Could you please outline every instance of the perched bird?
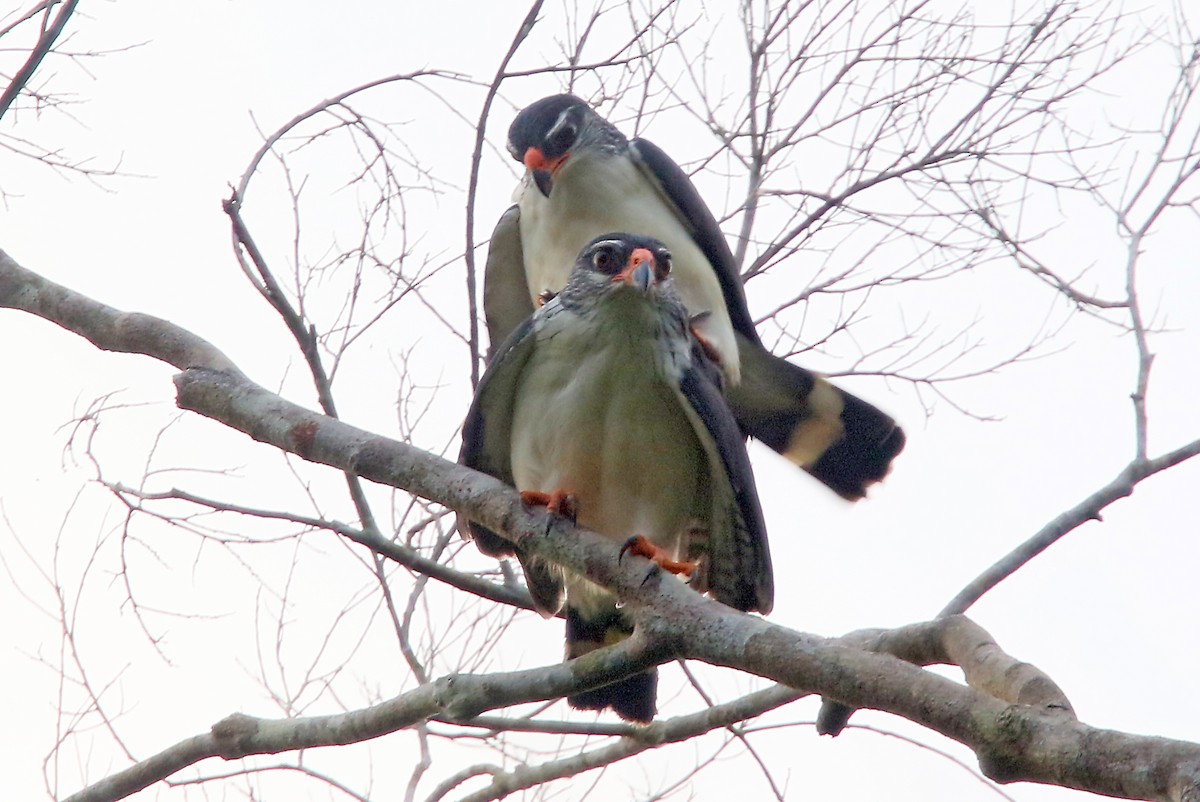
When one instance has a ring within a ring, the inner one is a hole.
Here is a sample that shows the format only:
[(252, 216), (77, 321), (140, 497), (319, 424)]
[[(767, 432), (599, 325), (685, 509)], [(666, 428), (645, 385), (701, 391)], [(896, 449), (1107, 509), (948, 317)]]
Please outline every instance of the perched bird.
[[(664, 570), (691, 575), (691, 586), (738, 610), (768, 612), (773, 603), (773, 580), (763, 518), (743, 438), (721, 392), (722, 375), (696, 337), (671, 279), (672, 256), (661, 241), (615, 232), (601, 236), (582, 249), (561, 291), (521, 324), (495, 353), (478, 387), (464, 426), (461, 463), (515, 485), (527, 503), (542, 503), (588, 527), (655, 561)], [(515, 555), (521, 562), (532, 597), (544, 614), (556, 614), (566, 604), (566, 657), (576, 657), (630, 635), (633, 624), (610, 592), (581, 576), (531, 557), (479, 524), (469, 523), (467, 533), (484, 553), (494, 556)], [(650, 671), (567, 699), (575, 708), (612, 709), (627, 720), (650, 721), (655, 713), (656, 672)]]
[(750, 315), (735, 261), (718, 224), (684, 172), (663, 151), (645, 139), (629, 140), (578, 97), (556, 94), (538, 101), (518, 114), (508, 132), (508, 151), (528, 169), (515, 205), (503, 214), (493, 234), (485, 271), (484, 311), (493, 347), (528, 316), (540, 298), (558, 291), (566, 284), (568, 267), (582, 246), (605, 231), (624, 231), (651, 236), (664, 242), (673, 254), (676, 287), (700, 337), (727, 377), (726, 395), (741, 429), (799, 465), (844, 498), (861, 499), (870, 484), (884, 478), (906, 438), (891, 417), (859, 398), (840, 390), (817, 375), (771, 354), (761, 343)]

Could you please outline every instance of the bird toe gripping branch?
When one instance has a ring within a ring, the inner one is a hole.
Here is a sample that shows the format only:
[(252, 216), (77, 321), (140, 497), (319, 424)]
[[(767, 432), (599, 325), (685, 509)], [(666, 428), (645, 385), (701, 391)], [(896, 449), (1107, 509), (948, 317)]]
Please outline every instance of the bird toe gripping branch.
[(626, 553), (645, 557), (653, 562), (660, 568), (676, 575), (683, 575), (689, 577), (699, 568), (696, 562), (680, 561), (673, 559), (670, 553), (664, 549), (657, 547), (642, 535), (633, 535), (626, 540), (619, 553), (618, 562), (622, 559)]
[(526, 505), (531, 507), (544, 506), (551, 514), (562, 517), (575, 522), (578, 515), (578, 504), (577, 497), (569, 491), (563, 490), (557, 490), (551, 493), (547, 493), (539, 491), (522, 491), (520, 495), (522, 500)]

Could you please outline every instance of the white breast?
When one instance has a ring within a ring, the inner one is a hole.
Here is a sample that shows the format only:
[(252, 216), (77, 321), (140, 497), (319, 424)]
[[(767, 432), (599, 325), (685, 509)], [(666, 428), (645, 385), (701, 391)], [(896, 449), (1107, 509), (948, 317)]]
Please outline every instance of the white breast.
[(571, 268), (582, 247), (601, 234), (620, 232), (651, 236), (663, 242), (672, 253), (675, 286), (691, 316), (709, 313), (696, 325), (702, 335), (716, 349), (729, 382), (736, 383), (740, 378), (736, 341), (719, 283), (709, 262), (648, 180), (627, 156), (589, 153), (571, 157), (556, 175), (551, 197), (547, 198), (531, 185), (520, 195), (520, 225), (529, 291), (534, 298), (545, 290), (559, 291), (565, 284)]
[[(579, 523), (619, 541), (640, 533), (661, 547), (677, 553), (681, 533), (694, 519), (710, 517), (709, 462), (674, 390), (662, 377), (671, 366), (659, 364), (649, 326), (657, 325), (645, 313), (630, 326), (631, 315), (612, 308), (619, 300), (613, 297), (594, 318), (585, 321), (563, 310), (537, 333), (536, 353), (523, 373), (515, 399), (511, 457), (515, 483), (519, 490), (570, 491), (578, 498)], [(620, 312), (620, 325), (613, 325), (613, 312)]]

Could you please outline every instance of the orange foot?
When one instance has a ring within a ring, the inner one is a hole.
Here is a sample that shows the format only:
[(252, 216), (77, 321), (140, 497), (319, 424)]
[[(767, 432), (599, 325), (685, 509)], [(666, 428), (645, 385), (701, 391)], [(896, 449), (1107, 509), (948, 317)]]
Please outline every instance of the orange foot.
[(701, 335), (694, 324), (691, 327), (691, 331), (697, 342), (705, 354), (714, 364), (721, 365), (722, 361), (720, 354), (713, 345), (705, 336)]
[(577, 519), (578, 506), (576, 497), (568, 491), (562, 490), (557, 490), (551, 493), (547, 493), (539, 491), (520, 491), (520, 497), (527, 506), (543, 506), (552, 514), (567, 518), (573, 522)]
[(627, 553), (646, 557), (661, 568), (673, 574), (682, 574), (689, 577), (697, 570), (699, 564), (692, 562), (686, 562), (673, 560), (667, 551), (656, 546), (641, 535), (634, 535), (627, 539), (620, 550), (619, 561)]

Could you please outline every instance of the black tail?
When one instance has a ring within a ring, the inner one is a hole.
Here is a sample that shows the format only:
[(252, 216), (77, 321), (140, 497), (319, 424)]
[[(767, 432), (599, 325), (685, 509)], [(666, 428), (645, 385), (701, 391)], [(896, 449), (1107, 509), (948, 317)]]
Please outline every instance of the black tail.
[[(612, 709), (623, 720), (647, 723), (653, 720), (656, 710), (657, 670), (651, 669), (603, 686), (567, 697), (568, 704), (575, 709), (594, 710)], [(566, 655), (568, 659), (578, 657), (627, 637), (631, 634), (630, 624), (622, 613), (616, 609), (600, 620), (586, 620), (568, 603), (566, 621)]]
[(904, 433), (890, 416), (866, 402), (833, 386), (816, 374), (771, 354), (760, 346), (739, 336), (739, 356), (741, 364), (741, 383), (728, 391), (730, 405), (743, 432), (759, 440), (801, 467), (842, 497), (852, 500), (863, 498), (868, 487), (886, 476), (892, 461), (905, 445)]
[(892, 461), (904, 447), (906, 440), (903, 430), (887, 415), (868, 403), (839, 389), (844, 405), (841, 417), (844, 430), (843, 436), (821, 455), (817, 462), (808, 469), (812, 475), (843, 497), (853, 500), (863, 497), (868, 486), (882, 480), (890, 470)]

